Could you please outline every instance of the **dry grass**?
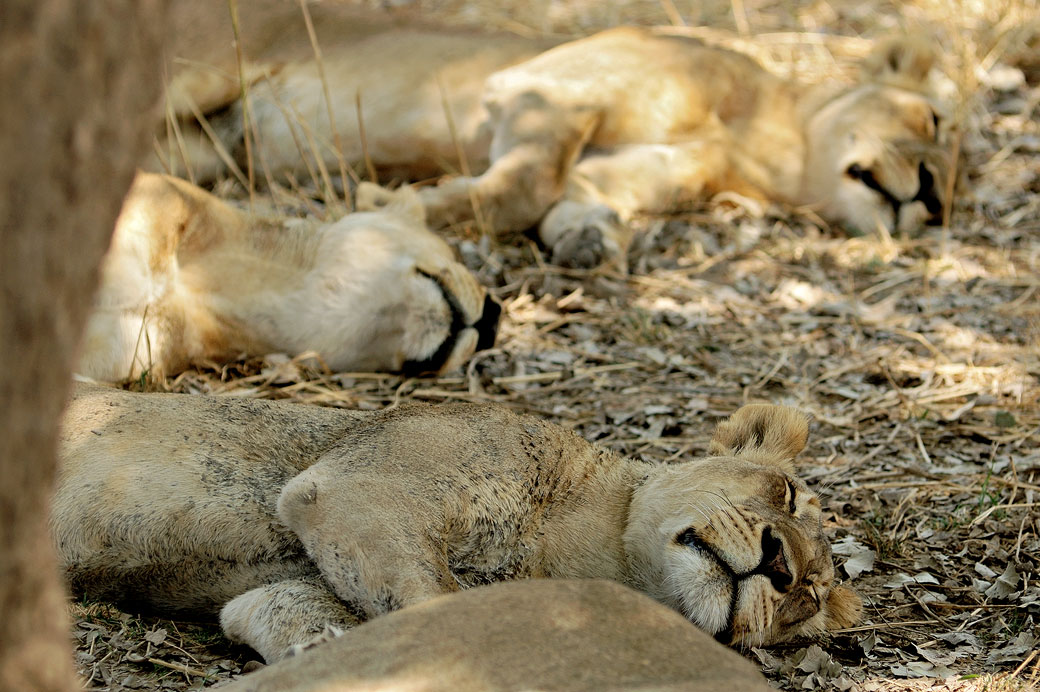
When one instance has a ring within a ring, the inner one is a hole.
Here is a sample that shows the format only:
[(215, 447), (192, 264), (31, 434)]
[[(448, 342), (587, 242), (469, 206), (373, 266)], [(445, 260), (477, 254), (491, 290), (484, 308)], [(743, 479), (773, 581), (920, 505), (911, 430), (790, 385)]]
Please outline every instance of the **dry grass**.
[[(460, 375), (432, 380), (327, 371), (314, 359), (272, 357), (193, 371), (161, 384), (167, 390), (288, 399), (324, 405), (378, 410), (405, 401), (491, 401), (546, 417), (627, 455), (666, 462), (704, 452), (713, 423), (747, 401), (786, 403), (810, 412), (816, 421), (800, 472), (820, 495), (843, 575), (867, 600), (864, 624), (816, 641), (750, 652), (782, 689), (1015, 691), (1035, 688), (1040, 672), (1040, 364), (1040, 86), (1019, 78), (1040, 64), (1022, 22), (1039, 14), (1036, 1), (962, 2), (682, 2), (678, 0), (483, 2), (476, 0), (417, 0), (412, 4), (440, 18), (530, 34), (576, 34), (619, 23), (668, 24), (746, 49), (775, 70), (804, 79), (847, 78), (873, 38), (904, 29), (925, 32), (945, 49), (943, 88), (959, 133), (964, 187), (956, 196), (948, 226), (913, 238), (848, 237), (801, 210), (751, 210), (720, 200), (682, 218), (644, 219), (628, 277), (569, 272), (545, 266), (528, 240), (469, 233), (453, 240), (467, 263), (504, 304), (506, 317), (498, 347), (477, 355)], [(216, 630), (122, 615), (105, 605), (76, 605), (80, 665), (93, 688), (179, 689), (228, 678), (250, 655), (223, 642)]]

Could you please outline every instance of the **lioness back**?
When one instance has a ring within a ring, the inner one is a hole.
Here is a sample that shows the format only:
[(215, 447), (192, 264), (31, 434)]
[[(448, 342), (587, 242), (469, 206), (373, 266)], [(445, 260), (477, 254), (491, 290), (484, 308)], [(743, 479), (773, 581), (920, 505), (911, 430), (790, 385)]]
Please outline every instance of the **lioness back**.
[(212, 614), (231, 597), (268, 579), (273, 574), (263, 564), (273, 562), (277, 571), (312, 574), (296, 536), (270, 521), (282, 485), (315, 461), (355, 421), (352, 412), (232, 398), (184, 395), (142, 396), (100, 386), (79, 385), (64, 417), (59, 480), (52, 511), (58, 554), (74, 592), (160, 611)]
[(524, 689), (581, 692), (588, 690), (696, 690), (700, 692), (767, 692), (770, 688), (754, 666), (666, 608), (616, 583), (588, 580), (529, 580), (486, 586), (439, 598), (365, 624), (335, 640), (248, 676), (227, 688), (231, 692), (298, 692), (335, 689), (340, 692), (380, 689), (420, 688), (429, 692), (477, 692)]

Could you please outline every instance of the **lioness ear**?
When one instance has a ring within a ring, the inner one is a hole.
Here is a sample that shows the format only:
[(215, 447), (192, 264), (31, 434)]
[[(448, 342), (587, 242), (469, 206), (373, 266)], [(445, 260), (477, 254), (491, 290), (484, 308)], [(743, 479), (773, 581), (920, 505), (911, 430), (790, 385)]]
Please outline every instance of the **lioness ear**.
[(910, 89), (918, 89), (923, 86), (936, 59), (936, 52), (932, 44), (921, 37), (902, 36), (881, 40), (863, 62), (862, 69), (865, 78), (869, 81), (879, 82)]
[(851, 627), (859, 621), (862, 611), (862, 603), (860, 597), (852, 590), (843, 586), (834, 586), (828, 595), (824, 608), (825, 617), (824, 622), (824, 628), (829, 631)]
[(717, 456), (741, 456), (757, 463), (777, 465), (790, 472), (794, 469), (790, 461), (805, 448), (808, 436), (808, 425), (806, 417), (796, 409), (772, 405), (755, 404), (742, 407), (729, 418), (718, 425), (709, 446), (709, 454)]
[(359, 183), (355, 193), (355, 207), (357, 211), (387, 211), (415, 221), (425, 226), (426, 219), (425, 208), (418, 194), (412, 187), (405, 185), (395, 190), (391, 190), (370, 182), (364, 181)]

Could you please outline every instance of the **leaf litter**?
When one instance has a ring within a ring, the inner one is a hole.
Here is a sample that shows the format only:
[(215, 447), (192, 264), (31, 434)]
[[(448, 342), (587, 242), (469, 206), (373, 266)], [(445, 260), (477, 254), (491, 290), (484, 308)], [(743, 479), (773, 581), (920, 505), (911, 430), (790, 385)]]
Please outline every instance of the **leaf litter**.
[[(287, 399), (319, 405), (375, 410), (409, 401), (491, 401), (552, 420), (620, 453), (665, 464), (705, 453), (713, 424), (747, 402), (790, 404), (812, 415), (812, 436), (798, 470), (820, 497), (840, 576), (865, 599), (864, 621), (856, 628), (746, 653), (780, 689), (871, 692), (1035, 689), (1040, 673), (1040, 185), (1040, 31), (1036, 0), (977, 3), (849, 1), (797, 4), (775, 1), (678, 3), (638, 0), (601, 3), (450, 0), (398, 2), (446, 21), (535, 34), (575, 35), (618, 24), (690, 24), (689, 32), (748, 52), (773, 70), (805, 79), (851, 76), (872, 39), (906, 28), (924, 32), (943, 46), (946, 93), (964, 95), (956, 118), (961, 137), (962, 178), (948, 228), (929, 229), (915, 237), (850, 236), (822, 224), (810, 210), (766, 208), (730, 196), (675, 218), (643, 218), (626, 275), (569, 271), (545, 265), (529, 241), (519, 236), (491, 239), (465, 227), (450, 238), (470, 268), (503, 304), (505, 317), (498, 346), (474, 357), (461, 374), (433, 379), (406, 379), (385, 374), (329, 372), (312, 353), (290, 359), (282, 354), (190, 371), (151, 388), (214, 395)], [(106, 603), (71, 603), (77, 667), (88, 690), (192, 690), (216, 685), (256, 666), (256, 654), (227, 642), (213, 623), (186, 623), (121, 612)], [(230, 181), (217, 189), (242, 197)]]

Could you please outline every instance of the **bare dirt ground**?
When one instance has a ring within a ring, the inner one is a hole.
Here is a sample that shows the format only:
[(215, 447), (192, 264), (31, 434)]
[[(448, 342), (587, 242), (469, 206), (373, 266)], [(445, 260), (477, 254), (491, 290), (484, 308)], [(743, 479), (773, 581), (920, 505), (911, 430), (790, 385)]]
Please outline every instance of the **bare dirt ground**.
[[(545, 265), (532, 243), (520, 236), (491, 240), (463, 227), (451, 238), (470, 266), (504, 303), (506, 317), (497, 348), (477, 355), (459, 376), (433, 379), (328, 372), (312, 360), (277, 357), (189, 372), (160, 386), (167, 390), (292, 399), (324, 405), (376, 409), (411, 401), (491, 401), (545, 417), (624, 454), (665, 462), (705, 452), (713, 424), (749, 400), (793, 405), (813, 415), (812, 437), (799, 470), (821, 497), (841, 576), (865, 597), (865, 619), (860, 626), (812, 641), (746, 652), (784, 690), (1017, 690), (1034, 688), (1040, 675), (1040, 223), (1040, 32), (1023, 27), (1040, 15), (1036, 2), (737, 2), (480, 2), (422, 0), (411, 4), (442, 19), (528, 33), (578, 34), (623, 23), (710, 25), (712, 38), (748, 50), (774, 70), (804, 79), (848, 76), (872, 39), (907, 29), (934, 37), (946, 54), (941, 85), (950, 101), (963, 177), (947, 225), (914, 237), (854, 236), (822, 224), (809, 210), (768, 208), (722, 198), (682, 218), (647, 218), (627, 276), (567, 272)], [(211, 686), (238, 674), (254, 654), (226, 643), (216, 626), (138, 617), (97, 602), (73, 604), (78, 666), (89, 689), (183, 690)]]

